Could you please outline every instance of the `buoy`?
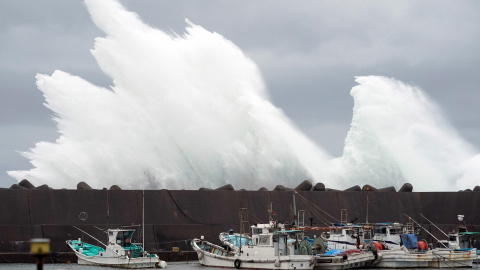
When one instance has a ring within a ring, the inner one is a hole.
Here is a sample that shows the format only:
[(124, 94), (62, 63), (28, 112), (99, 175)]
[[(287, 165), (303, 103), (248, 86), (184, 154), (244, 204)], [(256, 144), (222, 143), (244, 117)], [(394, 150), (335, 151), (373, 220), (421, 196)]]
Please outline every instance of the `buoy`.
[(374, 249), (377, 250), (383, 250), (383, 245), (381, 243), (377, 242), (373, 242), (374, 246)]
[(167, 267), (167, 263), (165, 261), (159, 260), (155, 265), (156, 268), (165, 268)]
[(428, 246), (426, 242), (427, 241), (421, 240), (423, 241), (418, 241), (417, 244), (417, 249), (420, 250), (428, 250)]

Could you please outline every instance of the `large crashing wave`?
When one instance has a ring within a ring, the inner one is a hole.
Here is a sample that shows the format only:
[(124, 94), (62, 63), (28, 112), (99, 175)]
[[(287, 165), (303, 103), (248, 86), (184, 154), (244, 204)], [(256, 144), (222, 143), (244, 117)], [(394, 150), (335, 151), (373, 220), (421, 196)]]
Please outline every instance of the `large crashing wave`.
[(36, 184), (47, 184), (54, 187), (74, 187), (80, 181), (85, 181), (94, 187), (100, 188), (115, 184), (128, 188), (180, 188), (217, 187), (231, 182), (237, 188), (258, 188), (260, 184), (271, 188), (276, 184), (291, 185), (307, 178), (322, 179), (327, 171), (329, 156), (316, 146), (293, 126), (285, 115), (268, 101), (258, 67), (232, 43), (218, 34), (209, 32), (187, 21), (188, 27), (184, 36), (172, 36), (146, 25), (133, 13), (128, 12), (116, 1), (102, 1), (87, 0), (86, 4), (95, 24), (108, 35), (104, 38), (97, 38), (92, 53), (103, 71), (113, 79), (112, 90), (93, 85), (82, 79), (60, 71), (55, 71), (52, 76), (37, 75), (37, 86), (44, 94), (47, 107), (53, 110), (61, 137), (55, 143), (41, 142), (24, 155), (30, 159), (35, 168), (29, 171), (12, 171), (8, 174), (19, 180), (27, 179)]
[(277, 184), (292, 186), (307, 178), (334, 188), (346, 188), (350, 186), (368, 184), (379, 187), (394, 186), (398, 188), (405, 182), (411, 182), (416, 190), (451, 190), (457, 188), (471, 188), (478, 183), (480, 155), (474, 156), (476, 151), (459, 137), (443, 118), (439, 109), (419, 88), (389, 78), (373, 76), (356, 78), (359, 84), (350, 91), (354, 101), (352, 124), (346, 139), (343, 156), (333, 159), (298, 131), (285, 115), (270, 103), (258, 67), (233, 44), (218, 34), (209, 32), (189, 21), (184, 36), (170, 35), (146, 25), (133, 13), (128, 12), (114, 0), (87, 0), (86, 4), (94, 22), (108, 35), (104, 38), (97, 38), (93, 54), (101, 68), (113, 81), (112, 89), (98, 87), (82, 79), (60, 71), (55, 71), (52, 76), (37, 75), (37, 86), (44, 94), (47, 107), (54, 112), (60, 136), (56, 143), (40, 142), (25, 155), (35, 167), (28, 171), (9, 171), (9, 175), (19, 180), (28, 179), (35, 184), (47, 184), (55, 188), (65, 187), (72, 188), (80, 181), (85, 181), (94, 187), (99, 188), (117, 184), (125, 188), (182, 188), (217, 187), (231, 182), (235, 188), (272, 187)]
[(480, 165), (473, 157), (475, 152), (472, 147), (459, 137), (455, 131), (444, 118), (438, 107), (417, 87), (403, 83), (397, 80), (376, 76), (368, 76), (355, 79), (360, 84), (352, 88), (351, 94), (354, 99), (353, 117), (350, 130), (346, 138), (343, 156), (332, 161), (334, 171), (343, 181), (352, 185), (362, 182), (382, 187), (391, 185), (399, 187), (406, 182), (412, 183), (416, 190), (451, 190), (457, 188), (473, 188), (475, 182), (474, 175), (480, 175), (480, 171), (475, 171), (475, 164)]

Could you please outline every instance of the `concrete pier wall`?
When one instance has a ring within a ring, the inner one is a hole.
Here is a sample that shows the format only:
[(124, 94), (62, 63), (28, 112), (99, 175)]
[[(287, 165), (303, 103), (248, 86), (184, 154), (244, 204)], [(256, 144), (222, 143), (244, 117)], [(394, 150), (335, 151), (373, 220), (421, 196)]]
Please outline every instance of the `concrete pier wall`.
[[(31, 238), (51, 238), (51, 251), (58, 253), (69, 251), (65, 240), (81, 238), (93, 242), (90, 238), (72, 226), (76, 226), (100, 240), (106, 240), (106, 234), (97, 228), (117, 227), (142, 224), (142, 190), (13, 190), (0, 190), (0, 255), (28, 253)], [(150, 251), (170, 250), (174, 247), (179, 247), (183, 251), (191, 251), (188, 240), (203, 235), (206, 239), (217, 243), (219, 232), (239, 229), (239, 208), (247, 208), (250, 224), (268, 221), (268, 210), (271, 203), (279, 221), (289, 223), (294, 220), (293, 191), (248, 191), (214, 190), (191, 191), (187, 190), (146, 190), (144, 194), (145, 202), (145, 235), (146, 249)], [(407, 222), (409, 216), (440, 238), (446, 237), (421, 217), (421, 213), (445, 231), (451, 231), (458, 225), (457, 214), (465, 215), (467, 229), (480, 231), (480, 215), (478, 209), (480, 202), (480, 192), (383, 192), (361, 191), (300, 191), (295, 197), (296, 210), (305, 210), (305, 221), (306, 225), (326, 226), (325, 222), (339, 221), (341, 209), (348, 209), (348, 221), (355, 220), (356, 223), (365, 223), (367, 218), (367, 198), (368, 202), (368, 222)], [(431, 242), (435, 242), (433, 238), (424, 232), (422, 237)], [(135, 241), (141, 241), (140, 227), (138, 226)], [(81, 220), (79, 216), (83, 212), (88, 214), (87, 220)]]

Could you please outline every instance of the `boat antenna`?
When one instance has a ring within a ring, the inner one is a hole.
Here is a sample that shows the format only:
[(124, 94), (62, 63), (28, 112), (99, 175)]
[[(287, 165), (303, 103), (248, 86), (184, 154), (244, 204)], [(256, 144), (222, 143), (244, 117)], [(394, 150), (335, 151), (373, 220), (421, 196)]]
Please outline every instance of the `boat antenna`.
[(428, 219), (422, 214), (419, 214), (424, 218), (436, 228), (441, 232), (448, 238), (448, 235), (438, 227), (432, 222)]
[(367, 203), (366, 212), (366, 224), (370, 223), (368, 222), (368, 218), (369, 202), (369, 194), (368, 196), (369, 187), (367, 187), (367, 200), (366, 205)]
[(107, 196), (107, 217), (106, 215), (107, 221), (107, 228), (109, 225), (109, 200), (108, 193), (108, 189), (106, 190)]
[(269, 212), (269, 221), (272, 222), (273, 220), (273, 205), (271, 201), (270, 202), (270, 208), (268, 212)]

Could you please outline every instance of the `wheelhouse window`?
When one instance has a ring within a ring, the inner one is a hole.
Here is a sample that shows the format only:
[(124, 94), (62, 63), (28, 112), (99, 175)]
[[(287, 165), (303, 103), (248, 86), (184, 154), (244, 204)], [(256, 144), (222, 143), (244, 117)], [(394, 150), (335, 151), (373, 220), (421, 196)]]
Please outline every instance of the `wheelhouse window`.
[(262, 232), (262, 228), (252, 228), (252, 233), (255, 234), (261, 234)]
[(266, 235), (263, 235), (259, 237), (259, 245), (270, 245), (270, 236)]
[(387, 228), (385, 227), (378, 227), (374, 228), (374, 233), (377, 234), (386, 234), (387, 230)]
[(134, 231), (119, 231), (116, 238), (116, 243), (121, 246), (124, 247), (132, 246), (131, 245), (131, 239)]

